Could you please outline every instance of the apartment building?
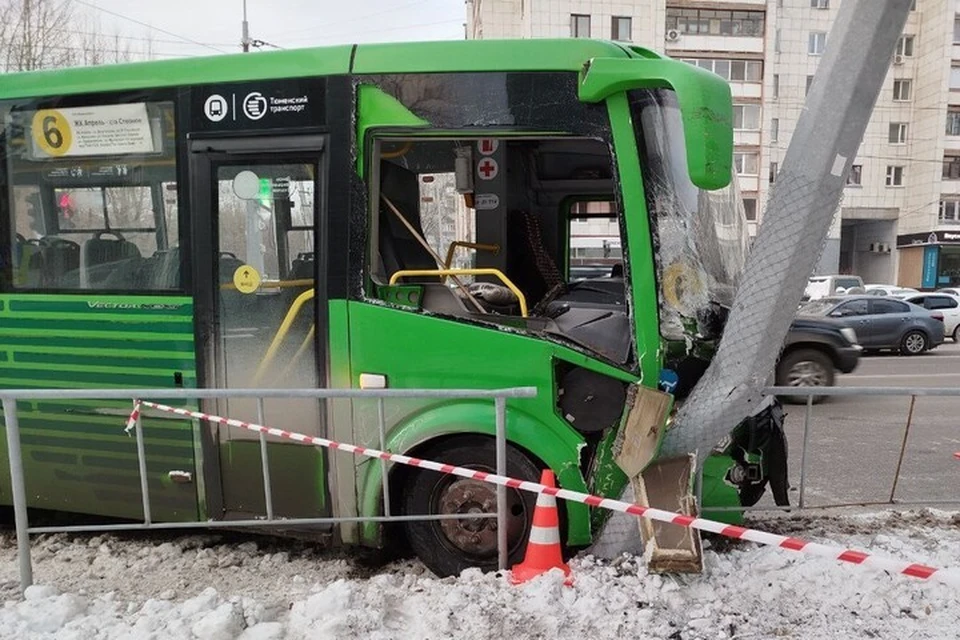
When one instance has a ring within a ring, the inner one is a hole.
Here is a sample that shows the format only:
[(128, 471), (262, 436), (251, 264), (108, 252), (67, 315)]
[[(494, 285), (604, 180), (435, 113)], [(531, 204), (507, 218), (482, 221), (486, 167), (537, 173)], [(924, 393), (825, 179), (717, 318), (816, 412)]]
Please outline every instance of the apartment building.
[[(869, 282), (890, 282), (926, 288), (960, 284), (960, 22), (958, 0), (915, 0), (853, 169), (821, 261), (820, 273), (856, 273)], [(829, 32), (841, 0), (467, 0), (467, 38), (588, 37), (624, 41), (647, 47), (713, 71), (730, 81), (734, 99), (735, 165), (751, 232), (755, 231), (823, 53), (829, 45)]]

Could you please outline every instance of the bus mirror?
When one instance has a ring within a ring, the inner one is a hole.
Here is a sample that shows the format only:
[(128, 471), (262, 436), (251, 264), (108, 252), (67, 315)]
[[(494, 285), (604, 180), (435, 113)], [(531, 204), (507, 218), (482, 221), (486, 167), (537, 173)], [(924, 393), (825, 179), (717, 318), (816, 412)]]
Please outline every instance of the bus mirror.
[(689, 175), (692, 182), (701, 189), (712, 190), (727, 187), (732, 177), (733, 137), (733, 115), (731, 90), (726, 81), (712, 73), (689, 64), (665, 58), (596, 58), (586, 64), (580, 75), (579, 96), (581, 101), (592, 103), (599, 102), (617, 93), (638, 89), (672, 89), (676, 95), (682, 117)]
[(238, 173), (233, 180), (233, 189), (236, 196), (243, 200), (254, 200), (259, 197), (261, 188), (260, 184), (260, 180), (257, 174), (249, 170), (245, 170)]

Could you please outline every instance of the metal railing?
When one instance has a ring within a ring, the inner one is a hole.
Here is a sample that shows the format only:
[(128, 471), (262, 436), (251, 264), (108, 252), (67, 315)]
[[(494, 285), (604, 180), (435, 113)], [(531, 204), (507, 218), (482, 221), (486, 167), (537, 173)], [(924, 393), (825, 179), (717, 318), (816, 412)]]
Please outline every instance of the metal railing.
[[(888, 387), (783, 387), (775, 386), (764, 389), (764, 394), (770, 396), (782, 396), (805, 397), (802, 433), (801, 439), (797, 505), (785, 506), (762, 504), (745, 507), (712, 507), (704, 510), (712, 512), (733, 511), (782, 511), (821, 510), (856, 507), (907, 506), (960, 505), (960, 497), (953, 500), (903, 500), (896, 497), (899, 482), (914, 420), (917, 397), (951, 397), (960, 398), (960, 388)], [(811, 506), (806, 503), (810, 441), (811, 421), (815, 397), (827, 398), (892, 396), (909, 397), (909, 405), (900, 443), (896, 466), (891, 481), (889, 496), (886, 500), (852, 500), (821, 504)], [(696, 487), (698, 504), (701, 504), (703, 469), (701, 465), (697, 478)]]
[[(316, 518), (277, 518), (274, 512), (270, 469), (268, 460), (266, 435), (261, 432), (259, 440), (266, 512), (265, 519), (193, 521), (153, 523), (147, 477), (145, 448), (141, 414), (137, 413), (134, 428), (143, 515), (143, 523), (29, 527), (17, 402), (27, 400), (115, 400), (122, 399), (181, 400), (253, 398), (257, 400), (258, 421), (264, 423), (264, 398), (329, 399), (376, 399), (378, 404), (378, 433), (380, 451), (387, 451), (384, 401), (388, 399), (490, 399), (494, 400), (496, 452), (496, 474), (506, 476), (506, 399), (535, 397), (538, 391), (533, 386), (491, 390), (403, 389), (229, 389), (221, 390), (199, 389), (49, 390), (0, 390), (6, 430), (17, 543), (21, 590), (32, 584), (30, 534), (201, 528), (231, 528), (331, 524), (355, 522), (423, 521), (457, 519), (496, 518), (499, 569), (506, 569), (508, 560), (507, 535), (507, 486), (497, 486), (497, 508), (495, 514), (420, 514), (396, 515), (391, 512), (388, 463), (381, 459), (382, 470), (383, 516), (336, 516)], [(125, 421), (118, 416), (118, 433), (122, 431)]]

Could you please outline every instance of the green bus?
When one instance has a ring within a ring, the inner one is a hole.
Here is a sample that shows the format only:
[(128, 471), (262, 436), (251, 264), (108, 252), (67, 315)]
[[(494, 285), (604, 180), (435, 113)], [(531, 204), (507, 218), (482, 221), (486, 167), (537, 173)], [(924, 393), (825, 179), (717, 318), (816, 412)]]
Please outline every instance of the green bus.
[[(0, 165), (0, 384), (4, 388), (463, 388), (537, 387), (537, 398), (511, 400), (507, 405), (508, 474), (534, 480), (549, 466), (563, 487), (614, 496), (629, 482), (612, 453), (630, 385), (681, 391), (719, 336), (716, 320), (729, 303), (747, 246), (740, 200), (731, 179), (732, 111), (729, 87), (717, 76), (642, 48), (589, 40), (439, 42), (348, 46), (9, 74), (0, 80), (3, 161)], [(293, 533), (376, 547), (402, 536), (438, 575), (497, 564), (493, 520), (406, 522), (397, 531), (355, 518), (382, 514), (380, 463), (271, 440), (274, 508), (278, 517), (352, 517), (355, 521)], [(121, 428), (129, 402), (22, 401), (19, 408), (29, 507), (118, 518), (141, 518), (136, 450)], [(148, 481), (154, 519), (172, 522), (256, 518), (265, 509), (257, 434), (151, 414), (144, 418)], [(493, 468), (492, 402), (405, 400), (385, 404), (388, 450), (469, 466)], [(271, 426), (363, 445), (378, 444), (376, 400), (266, 400), (263, 421)], [(390, 467), (393, 513), (474, 513), (495, 505), (495, 488), (426, 471)], [(703, 497), (706, 506), (744, 502), (733, 457), (718, 454), (708, 460)], [(619, 246), (586, 274), (570, 240), (597, 223), (619, 235)], [(582, 504), (563, 508), (563, 537), (571, 549), (591, 543), (604, 518)], [(530, 524), (534, 495), (510, 493), (510, 559), (520, 557)], [(258, 419), (250, 400), (211, 400), (192, 404), (231, 418)], [(9, 477), (1, 475), (0, 499), (10, 504)], [(671, 366), (680, 379), (660, 380)]]

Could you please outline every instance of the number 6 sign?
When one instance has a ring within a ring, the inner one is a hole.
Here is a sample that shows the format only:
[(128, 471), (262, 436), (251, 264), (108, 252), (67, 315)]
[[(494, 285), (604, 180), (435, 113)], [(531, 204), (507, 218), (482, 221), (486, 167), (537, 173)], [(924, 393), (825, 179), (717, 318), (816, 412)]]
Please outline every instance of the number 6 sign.
[(69, 121), (63, 114), (55, 110), (49, 109), (39, 111), (34, 114), (32, 125), (32, 135), (37, 147), (45, 153), (54, 157), (65, 155), (72, 146), (72, 133)]

